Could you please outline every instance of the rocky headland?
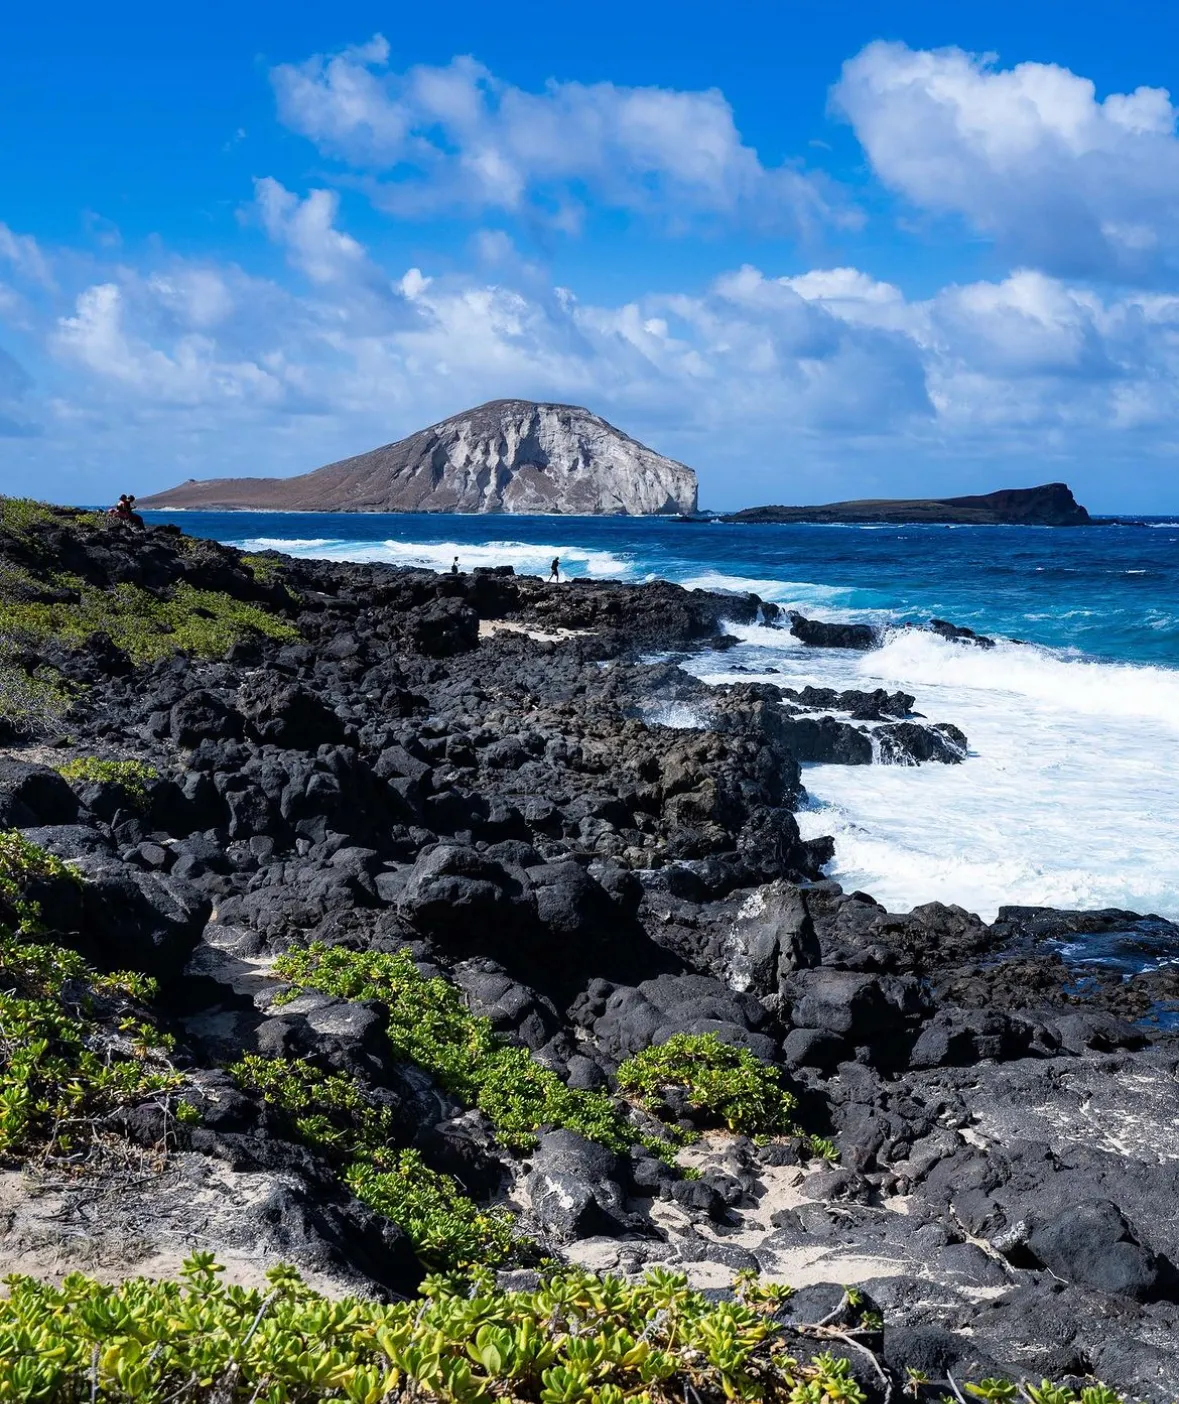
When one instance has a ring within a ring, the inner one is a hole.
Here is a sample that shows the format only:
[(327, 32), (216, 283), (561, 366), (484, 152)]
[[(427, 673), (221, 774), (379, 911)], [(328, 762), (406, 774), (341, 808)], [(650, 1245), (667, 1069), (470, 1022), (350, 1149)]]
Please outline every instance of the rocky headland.
[[(213, 1255), (245, 1293), (282, 1260), (328, 1297), (413, 1298), (426, 1272), (494, 1268), (507, 1301), (574, 1343), (536, 1396), (512, 1344), (453, 1322), (460, 1363), (417, 1389), (419, 1398), (480, 1398), (469, 1371), (517, 1371), (512, 1398), (622, 1400), (593, 1374), (559, 1291), (535, 1293), (547, 1258), (636, 1281), (655, 1268), (686, 1274), (701, 1320), (698, 1355), (651, 1358), (681, 1289), (656, 1276), (647, 1324), (614, 1346), (651, 1398), (939, 1399), (985, 1379), (1078, 1387), (1092, 1376), (1137, 1399), (1170, 1400), (1179, 1388), (1179, 1044), (1166, 1025), (1179, 997), (1171, 924), (1130, 913), (1004, 909), (994, 923), (937, 903), (898, 914), (823, 877), (832, 843), (800, 839), (806, 762), (959, 764), (969, 739), (907, 694), (701, 685), (676, 660), (729, 643), (728, 620), (792, 627), (808, 647), (863, 646), (750, 596), (579, 581), (552, 587), (502, 570), (453, 575), (245, 554), (162, 526), (140, 533), (103, 517), (0, 501), (0, 1048), (1, 1268), (54, 1282), (75, 1268), (103, 1281), (176, 1274), (194, 1250)], [(720, 1328), (777, 1343), (814, 1375), (792, 1396), (780, 1356), (729, 1366)], [(1141, 952), (1145, 974), (1067, 963), (1063, 951), (1087, 937)], [(397, 1398), (401, 1384), (350, 1383), (281, 1398)], [(268, 1340), (280, 1284), (242, 1307), (251, 1340)], [(440, 1313), (438, 1285), (404, 1320), (407, 1333)], [(99, 1346), (77, 1366), (80, 1399), (99, 1370)], [(221, 1400), (246, 1376), (235, 1353)], [(990, 1383), (981, 1398), (1014, 1398), (1014, 1387)], [(672, 706), (698, 724), (662, 725)], [(849, 1363), (805, 1365), (822, 1351)]]
[(588, 515), (692, 514), (698, 505), (696, 475), (689, 467), (656, 453), (585, 408), (512, 399), (492, 401), (449, 418), (397, 442), (295, 477), (193, 480), (143, 500), (140, 505), (150, 509), (196, 508), (332, 512), (560, 513)]
[(1054, 483), (1030, 488), (1005, 489), (985, 494), (939, 499), (866, 499), (811, 506), (756, 506), (722, 516), (723, 521), (754, 524), (824, 523), (833, 524), (879, 523), (912, 524), (1020, 525), (1069, 527), (1090, 525), (1092, 520), (1086, 509), (1078, 503), (1065, 483)]

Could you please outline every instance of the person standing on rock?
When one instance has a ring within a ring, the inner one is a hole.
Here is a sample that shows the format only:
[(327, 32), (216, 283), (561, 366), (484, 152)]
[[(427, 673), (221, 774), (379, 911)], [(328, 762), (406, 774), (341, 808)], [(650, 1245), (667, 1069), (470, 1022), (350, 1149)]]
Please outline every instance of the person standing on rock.
[(451, 574), (456, 576), (460, 573), (459, 566), (459, 561), (457, 555), (453, 559), (451, 570)]
[(560, 576), (559, 572), (560, 564), (558, 557), (554, 557), (551, 564), (550, 574), (548, 578), (548, 582), (559, 582)]

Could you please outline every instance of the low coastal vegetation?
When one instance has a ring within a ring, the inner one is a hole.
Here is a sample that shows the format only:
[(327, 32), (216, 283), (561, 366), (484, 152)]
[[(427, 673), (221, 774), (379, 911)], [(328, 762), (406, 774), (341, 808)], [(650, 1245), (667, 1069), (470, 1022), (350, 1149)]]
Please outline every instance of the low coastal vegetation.
[(133, 759), (112, 760), (88, 756), (73, 757), (55, 767), (69, 783), (78, 785), (109, 784), (119, 788), (133, 805), (140, 806), (146, 802), (148, 784), (159, 777), (155, 766)]
[[(421, 976), (407, 951), (391, 953), (359, 952), (315, 943), (307, 949), (288, 952), (275, 961), (275, 974), (292, 984), (291, 996), (308, 988), (352, 1000), (377, 1000), (388, 1010), (386, 1030), (395, 1053), (427, 1070), (450, 1094), (486, 1113), (501, 1143), (518, 1151), (532, 1148), (541, 1126), (565, 1127), (622, 1153), (643, 1137), (605, 1094), (572, 1090), (521, 1047), (498, 1039), (489, 1020), (470, 1014), (458, 988), (442, 978)], [(673, 1150), (665, 1139), (651, 1137), (653, 1148), (666, 1155)]]
[(156, 992), (153, 981), (135, 971), (101, 975), (78, 954), (45, 937), (39, 903), (29, 894), (42, 885), (75, 881), (67, 866), (15, 833), (0, 833), (0, 1156), (9, 1160), (51, 1160), (75, 1166), (101, 1153), (106, 1138), (118, 1135), (121, 1114), (149, 1104), (159, 1112), (160, 1144), (166, 1143), (169, 1128), (186, 1115), (182, 1093), (184, 1078), (170, 1063), (171, 1039), (154, 1027), (144, 1009)]
[(794, 1134), (791, 1116), (797, 1102), (782, 1085), (779, 1071), (746, 1050), (725, 1045), (715, 1034), (679, 1034), (659, 1045), (639, 1052), (621, 1066), (616, 1077), (619, 1090), (651, 1111), (666, 1117), (674, 1116), (681, 1107), (702, 1115), (735, 1133), (759, 1136)]
[[(251, 632), (282, 641), (298, 637), (294, 625), (259, 604), (218, 589), (201, 588), (181, 579), (160, 590), (127, 579), (103, 586), (65, 568), (53, 544), (53, 531), (67, 525), (74, 532), (125, 539), (129, 528), (103, 514), (57, 509), (26, 499), (0, 497), (0, 536), (7, 538), (0, 568), (0, 698), (7, 689), (23, 712), (41, 710), (53, 699), (42, 688), (25, 697), (9, 675), (14, 665), (12, 655), (21, 649), (51, 641), (74, 648), (101, 633), (137, 663), (151, 662), (180, 651), (206, 658), (221, 657), (231, 645)], [(246, 578), (262, 578), (252, 571)]]
[(496, 1267), (533, 1256), (531, 1244), (516, 1230), (514, 1216), (502, 1209), (479, 1209), (452, 1177), (429, 1169), (417, 1152), (394, 1146), (396, 1130), (393, 1113), (351, 1076), (325, 1073), (303, 1059), (282, 1060), (248, 1055), (229, 1069), (241, 1087), (256, 1092), (287, 1116), (294, 1131), (308, 1145), (322, 1152), (339, 1168), (348, 1187), (371, 1208), (400, 1225), (423, 1263), (435, 1269), (462, 1269), (480, 1265)]
[[(542, 1128), (566, 1128), (621, 1153), (640, 1143), (668, 1161), (697, 1133), (668, 1120), (658, 1132), (641, 1129), (609, 1095), (571, 1089), (523, 1048), (499, 1039), (488, 1020), (470, 1014), (458, 988), (440, 977), (423, 977), (407, 952), (361, 952), (318, 944), (279, 956), (274, 973), (292, 985), (278, 1005), (309, 989), (351, 1000), (374, 1000), (386, 1011), (386, 1032), (395, 1055), (428, 1071), (449, 1093), (485, 1112), (501, 1144), (522, 1152), (533, 1147)], [(281, 1110), (300, 1139), (329, 1156), (353, 1192), (371, 1208), (399, 1223), (428, 1267), (453, 1268), (527, 1261), (536, 1251), (506, 1210), (480, 1209), (450, 1177), (429, 1170), (416, 1152), (396, 1149), (394, 1114), (354, 1077), (325, 1073), (305, 1060), (246, 1056), (229, 1069), (239, 1084)], [(778, 1071), (745, 1050), (729, 1048), (713, 1035), (678, 1035), (662, 1046), (625, 1061), (617, 1075), (619, 1093), (649, 1110), (666, 1110), (666, 1096), (677, 1089), (688, 1107), (707, 1122), (752, 1135), (791, 1135), (794, 1100), (782, 1086)]]
[[(37, 732), (47, 730), (59, 722), (69, 708), (72, 694), (63, 681), (49, 670), (33, 665), (32, 671), (21, 663), (21, 650), (14, 642), (0, 634), (0, 740), (5, 739), (4, 731)], [(0, 578), (0, 593), (4, 583)]]
[[(638, 1143), (668, 1160), (697, 1133), (666, 1118), (657, 1131), (640, 1127), (605, 1093), (571, 1089), (523, 1048), (498, 1038), (487, 1019), (470, 1014), (457, 987), (440, 978), (421, 976), (408, 952), (378, 953), (317, 944), (279, 956), (274, 972), (293, 986), (286, 1000), (309, 988), (347, 999), (379, 1001), (387, 1010), (386, 1030), (396, 1054), (429, 1071), (453, 1096), (485, 1112), (501, 1143), (518, 1151), (532, 1148), (541, 1127), (564, 1127), (622, 1154)], [(779, 1071), (745, 1050), (728, 1047), (714, 1035), (677, 1034), (662, 1045), (633, 1056), (620, 1066), (616, 1080), (621, 1096), (650, 1111), (668, 1112), (667, 1096), (679, 1091), (678, 1102), (705, 1122), (747, 1135), (799, 1135), (791, 1120), (795, 1100), (782, 1085)]]
[(291, 624), (258, 606), (217, 591), (198, 589), (184, 583), (176, 584), (165, 598), (134, 584), (119, 584), (109, 591), (90, 586), (77, 576), (58, 574), (53, 582), (65, 598), (54, 600), (22, 600), (0, 598), (0, 635), (16, 640), (41, 641), (53, 639), (78, 647), (96, 633), (104, 634), (137, 664), (157, 660), (181, 650), (208, 659), (223, 656), (230, 646), (251, 631), (276, 639), (295, 639), (298, 633)]
[[(498, 1290), (490, 1273), (426, 1279), (420, 1299), (387, 1306), (356, 1298), (330, 1300), (313, 1291), (287, 1266), (269, 1270), (265, 1290), (226, 1285), (212, 1253), (197, 1253), (185, 1261), (180, 1281), (129, 1280), (111, 1287), (74, 1272), (59, 1287), (25, 1276), (11, 1277), (0, 1310), (0, 1400), (69, 1404), (310, 1404), (333, 1400), (364, 1404), (411, 1400), (464, 1404), (501, 1400), (522, 1404), (718, 1404), (743, 1400), (782, 1404), (863, 1404), (867, 1397), (845, 1352), (850, 1348), (870, 1361), (871, 1326), (793, 1328), (810, 1350), (785, 1339), (774, 1314), (790, 1296), (789, 1288), (759, 1283), (751, 1273), (739, 1276), (730, 1300), (710, 1300), (677, 1274), (657, 1269), (638, 1282), (568, 1270), (552, 1272), (530, 1291)], [(1009, 1404), (1119, 1404), (1119, 1395), (1096, 1383), (1078, 1390), (1044, 1381), (1037, 1385), (990, 1379), (964, 1387), (972, 1398)], [(952, 1398), (913, 1371), (904, 1392), (913, 1397)]]
[(553, 1273), (531, 1292), (498, 1291), (488, 1272), (466, 1279), (429, 1278), (420, 1300), (387, 1306), (352, 1298), (331, 1302), (308, 1288), (291, 1268), (272, 1269), (266, 1290), (223, 1285), (211, 1253), (187, 1259), (180, 1282), (129, 1281), (111, 1288), (74, 1273), (58, 1288), (26, 1277), (9, 1279), (9, 1297), (0, 1304), (0, 1399), (72, 1404), (97, 1400), (133, 1404), (327, 1401), (369, 1404), (412, 1398), (462, 1404), (500, 1399), (539, 1404), (679, 1404), (683, 1400), (780, 1400), (798, 1404), (860, 1404), (865, 1397), (845, 1360), (827, 1352), (801, 1363), (784, 1350), (771, 1313), (787, 1293), (744, 1280), (734, 1301), (709, 1301), (675, 1274), (655, 1270), (639, 1284), (572, 1271)]

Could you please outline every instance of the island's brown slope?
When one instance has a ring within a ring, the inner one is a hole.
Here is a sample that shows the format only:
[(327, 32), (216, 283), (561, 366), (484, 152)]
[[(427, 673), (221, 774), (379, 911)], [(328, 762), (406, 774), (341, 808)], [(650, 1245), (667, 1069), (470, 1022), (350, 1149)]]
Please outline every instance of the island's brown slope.
[(1090, 524), (1089, 512), (1076, 501), (1070, 489), (1062, 482), (1023, 489), (1006, 489), (987, 494), (944, 499), (860, 500), (805, 507), (775, 506), (754, 507), (724, 516), (725, 521), (747, 523), (842, 523), (873, 522), (953, 524), (1013, 524), (1059, 526), (1077, 526)]
[(142, 507), (320, 511), (391, 512), (554, 513), (639, 515), (696, 511), (696, 478), (692, 470), (651, 450), (582, 407), (500, 399), (462, 413), (400, 441), (290, 479), (250, 478), (192, 481), (143, 500)]

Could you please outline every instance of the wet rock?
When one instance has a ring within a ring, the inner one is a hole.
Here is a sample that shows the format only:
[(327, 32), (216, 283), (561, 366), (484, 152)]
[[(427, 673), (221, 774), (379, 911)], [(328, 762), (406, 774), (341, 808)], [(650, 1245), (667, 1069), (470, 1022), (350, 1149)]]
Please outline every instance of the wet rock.
[(964, 732), (950, 724), (926, 726), (910, 721), (902, 721), (878, 727), (875, 736), (880, 749), (880, 762), (888, 764), (917, 764), (931, 762), (947, 764), (959, 764), (966, 758), (968, 742)]
[(928, 622), (930, 631), (949, 641), (968, 643), (984, 648), (992, 648), (996, 645), (994, 639), (977, 633), (967, 627), (955, 625), (949, 621), (933, 618)]
[(835, 623), (808, 619), (795, 611), (789, 611), (792, 634), (805, 644), (812, 647), (847, 649), (865, 651), (879, 646), (879, 637), (876, 630), (869, 625), (861, 624)]
[(781, 730), (783, 742), (800, 762), (857, 765), (871, 764), (874, 758), (872, 740), (865, 731), (851, 724), (832, 717), (814, 718), (802, 716), (783, 722)]

